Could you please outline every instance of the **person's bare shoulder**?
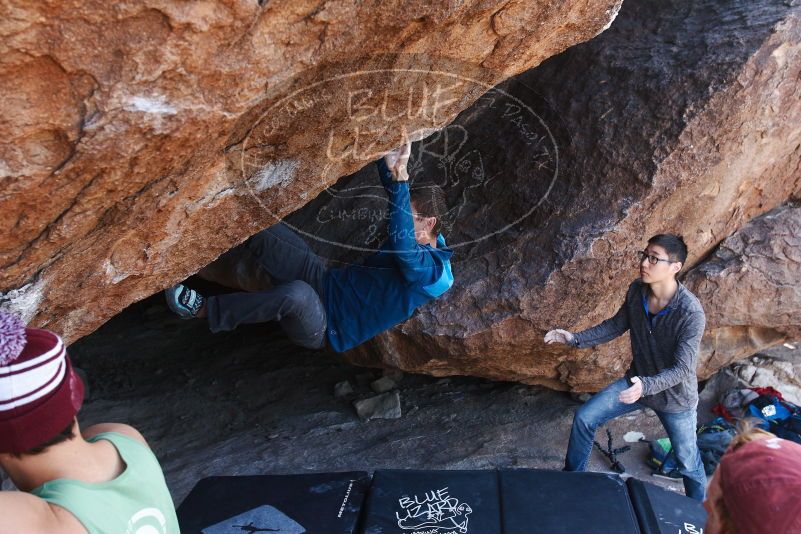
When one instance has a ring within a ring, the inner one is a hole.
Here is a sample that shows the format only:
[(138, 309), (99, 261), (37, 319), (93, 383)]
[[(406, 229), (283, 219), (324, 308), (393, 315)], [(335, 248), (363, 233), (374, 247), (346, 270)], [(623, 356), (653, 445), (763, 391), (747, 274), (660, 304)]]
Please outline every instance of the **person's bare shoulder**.
[(20, 532), (64, 534), (87, 534), (87, 531), (78, 519), (68, 511), (56, 505), (51, 504), (38, 497), (27, 493), (16, 491), (1, 491), (0, 496), (0, 532)]
[(110, 432), (118, 433), (124, 435), (142, 443), (143, 445), (148, 446), (147, 442), (140, 432), (131, 426), (119, 423), (102, 423), (91, 426), (81, 432), (85, 439), (93, 437), (101, 433)]

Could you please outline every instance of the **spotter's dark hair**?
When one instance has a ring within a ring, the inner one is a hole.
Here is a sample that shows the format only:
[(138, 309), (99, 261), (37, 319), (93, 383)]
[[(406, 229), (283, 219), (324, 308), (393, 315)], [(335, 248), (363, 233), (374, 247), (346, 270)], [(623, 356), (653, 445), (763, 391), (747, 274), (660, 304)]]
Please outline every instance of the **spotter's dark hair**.
[(652, 237), (648, 240), (648, 244), (660, 246), (665, 249), (671, 261), (685, 263), (688, 253), (687, 247), (682, 237), (674, 234), (659, 234)]

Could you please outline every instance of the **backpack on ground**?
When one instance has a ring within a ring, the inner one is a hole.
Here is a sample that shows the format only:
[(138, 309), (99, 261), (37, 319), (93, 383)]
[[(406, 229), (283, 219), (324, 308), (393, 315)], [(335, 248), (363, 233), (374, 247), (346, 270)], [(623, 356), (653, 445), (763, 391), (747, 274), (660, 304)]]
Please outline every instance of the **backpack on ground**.
[(682, 477), (678, 470), (678, 464), (669, 438), (665, 437), (649, 442), (649, 453), (645, 462), (655, 471), (652, 474), (656, 476), (674, 479)]
[(749, 403), (747, 412), (761, 422), (757, 426), (782, 438), (801, 444), (801, 408), (785, 400), (776, 391), (777, 395), (771, 394), (761, 395)]
[(708, 424), (699, 427), (696, 434), (698, 448), (703, 462), (706, 475), (711, 476), (715, 471), (736, 432), (736, 428), (723, 418), (719, 417)]

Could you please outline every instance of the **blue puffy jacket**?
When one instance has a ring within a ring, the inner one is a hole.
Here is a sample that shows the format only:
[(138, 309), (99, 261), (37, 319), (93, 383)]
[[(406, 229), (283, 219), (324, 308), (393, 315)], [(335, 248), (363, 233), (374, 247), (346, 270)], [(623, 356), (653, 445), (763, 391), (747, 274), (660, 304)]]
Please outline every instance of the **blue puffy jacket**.
[(452, 253), (441, 234), (437, 236), (437, 248), (419, 244), (415, 239), (408, 182), (392, 182), (391, 174), (382, 157), (377, 163), (380, 178), (389, 196), (390, 209), (387, 240), (376, 253), (364, 259), (361, 263), (339, 268), (330, 268), (326, 276), (325, 286), (328, 327), (327, 336), (330, 345), (336, 352), (343, 352), (408, 319), (416, 308), (441, 295), (450, 288), (453, 282), (450, 260)]

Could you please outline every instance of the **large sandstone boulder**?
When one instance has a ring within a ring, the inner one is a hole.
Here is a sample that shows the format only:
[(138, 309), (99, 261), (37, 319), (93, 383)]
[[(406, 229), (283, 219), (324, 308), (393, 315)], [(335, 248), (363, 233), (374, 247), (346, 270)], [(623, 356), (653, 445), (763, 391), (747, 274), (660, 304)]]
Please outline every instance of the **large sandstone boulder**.
[(190, 275), (251, 234), (300, 207), (341, 176), (356, 170), (377, 154), (398, 144), (404, 132), (415, 137), (446, 124), (489, 88), (604, 30), (616, 16), (622, 0), (575, 0), (554, 3), (520, 0), (340, 2), (295, 0), (203, 1), (156, 0), (113, 2), (27, 2), (4, 2), (0, 19), (0, 119), (0, 303), (36, 324), (60, 331), (69, 342), (88, 333), (129, 304)]
[(719, 368), (739, 359), (749, 356), (763, 348), (784, 341), (801, 339), (801, 226), (801, 207), (787, 204), (753, 220), (729, 238), (725, 239), (711, 256), (687, 275), (686, 284), (703, 302), (707, 317), (707, 330), (703, 344), (703, 357), (699, 370), (703, 376), (709, 376)]
[[(799, 332), (801, 306), (792, 279), (799, 281), (795, 252), (786, 252), (800, 236), (795, 225), (774, 234), (768, 217), (724, 244), (719, 254), (704, 262), (720, 243), (756, 217), (801, 194), (801, 101), (798, 81), (801, 74), (801, 7), (796, 3), (652, 0), (626, 2), (612, 28), (591, 41), (572, 48), (485, 95), (447, 129), (464, 141), (447, 151), (447, 141), (425, 141), (413, 156), (413, 178), (442, 182), (455, 206), (449, 242), (455, 249), (455, 286), (442, 298), (420, 310), (412, 319), (347, 355), (351, 361), (371, 365), (387, 365), (436, 375), (468, 374), (582, 391), (595, 390), (621, 375), (630, 360), (627, 337), (585, 352), (542, 344), (543, 333), (552, 328), (584, 329), (614, 314), (638, 268), (634, 255), (653, 233), (682, 233), (691, 251), (685, 271), (711, 316), (699, 368), (702, 378), (733, 360)], [(337, 191), (317, 199), (288, 220), (311, 236), (326, 237), (317, 250), (335, 260), (359, 255), (329, 243), (345, 241), (366, 249), (378, 242), (381, 200), (343, 197), (342, 191), (357, 191), (376, 182), (372, 170), (367, 169), (337, 184)], [(755, 274), (725, 275), (735, 268), (762, 268), (762, 260), (771, 273), (764, 280)], [(756, 230), (764, 244), (750, 248), (740, 242)]]

